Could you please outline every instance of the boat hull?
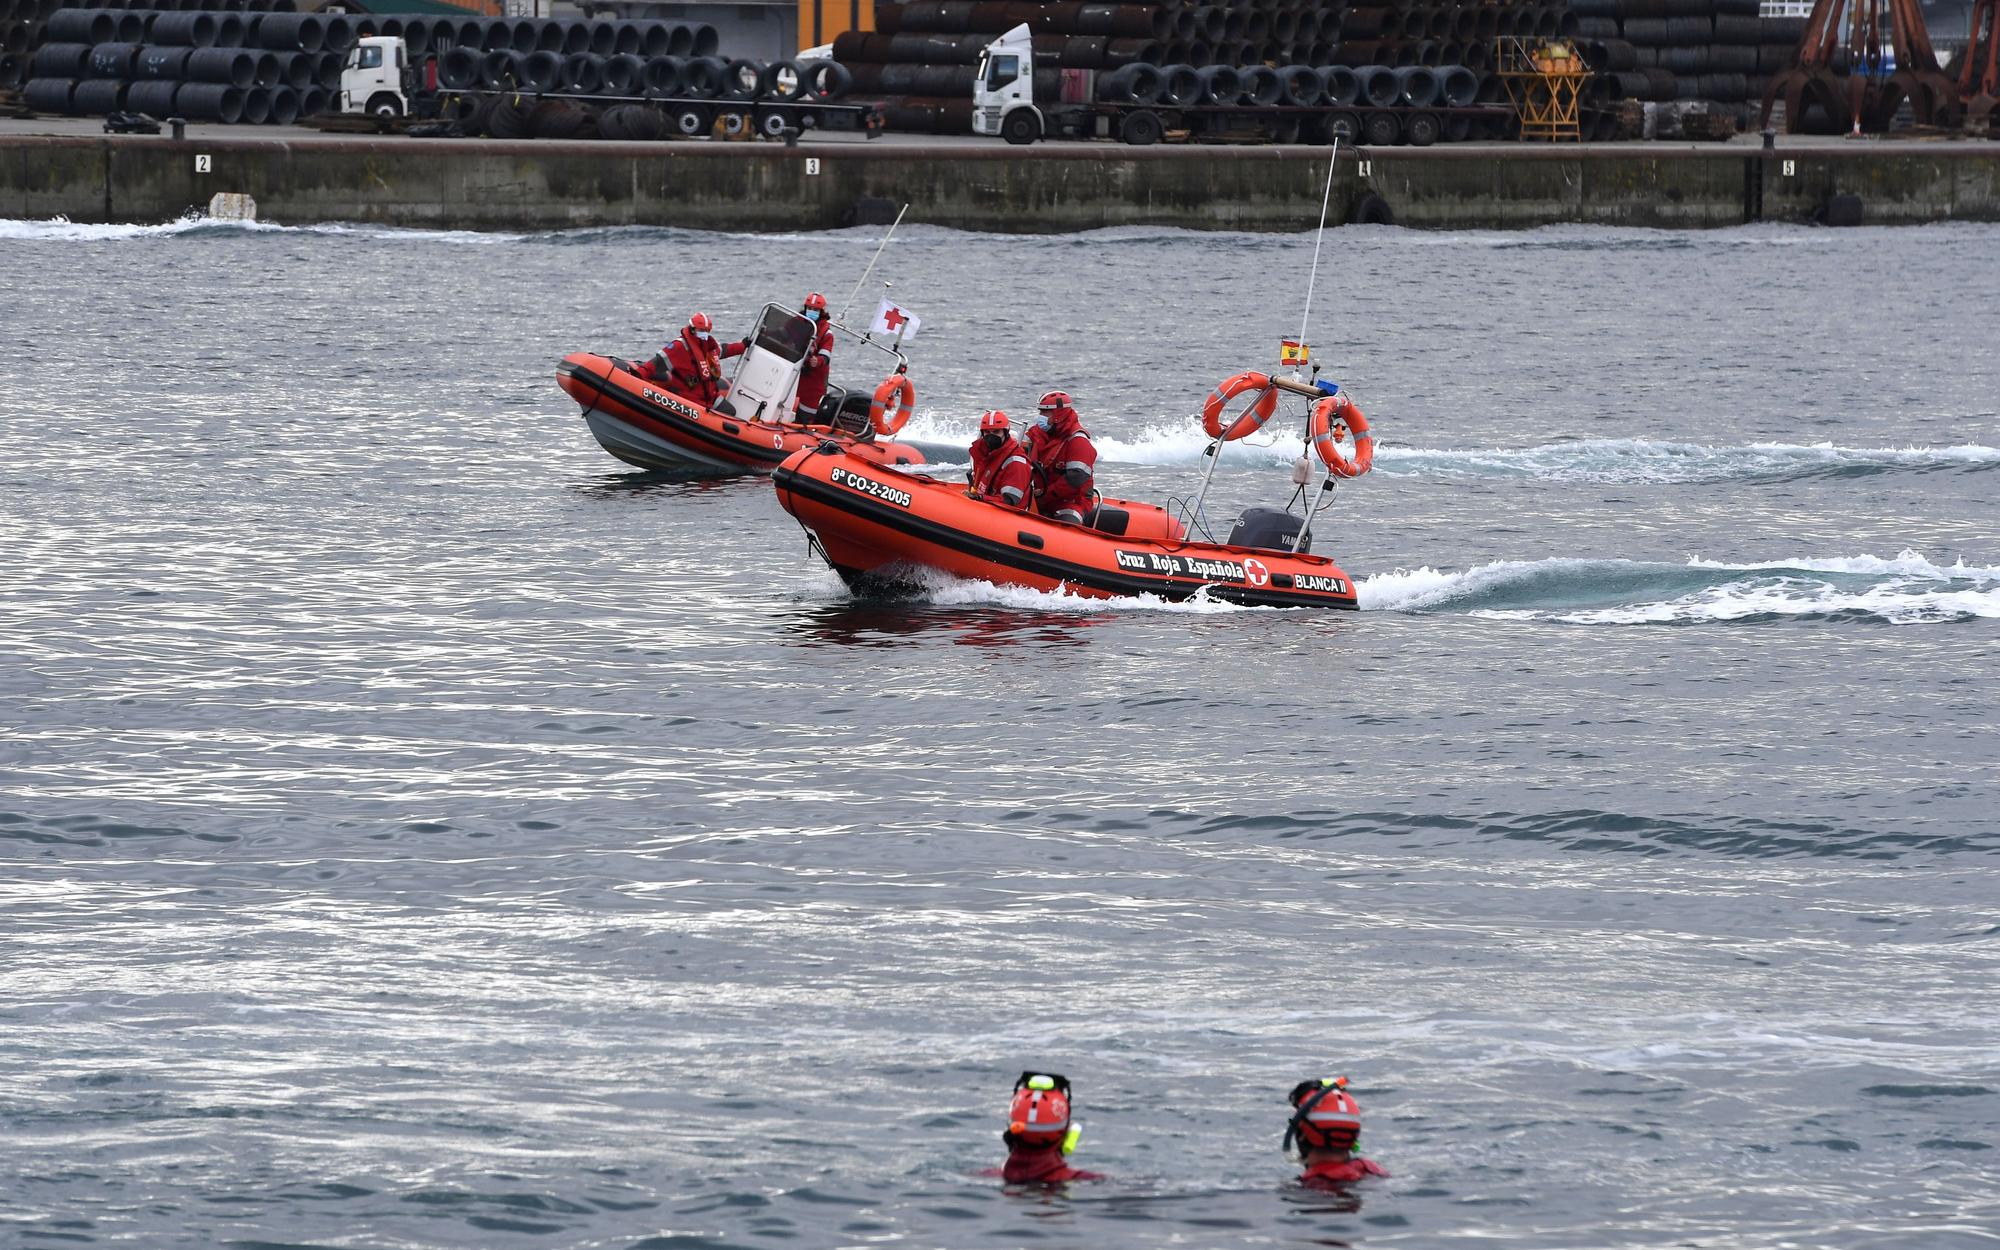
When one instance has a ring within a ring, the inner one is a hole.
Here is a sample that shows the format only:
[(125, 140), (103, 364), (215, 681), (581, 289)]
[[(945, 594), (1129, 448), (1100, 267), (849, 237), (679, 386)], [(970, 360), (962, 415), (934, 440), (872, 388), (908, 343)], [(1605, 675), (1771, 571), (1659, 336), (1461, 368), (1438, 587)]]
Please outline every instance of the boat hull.
[(1165, 519), (1158, 509), (1106, 500), (1107, 508), (1128, 513), (1134, 532), (1115, 534), (1064, 523), (971, 497), (963, 486), (902, 469), (870, 463), (832, 445), (791, 456), (772, 473), (780, 505), (805, 527), (830, 565), (853, 586), (908, 583), (931, 569), (961, 578), (1097, 597), (1151, 595), (1178, 602), (1199, 595), (1246, 605), (1356, 609), (1354, 584), (1337, 565), (1322, 557), (1208, 543), (1190, 543), (1166, 535), (1154, 519)]
[(907, 444), (853, 437), (821, 426), (753, 420), (721, 413), (668, 393), (630, 372), (612, 358), (580, 352), (568, 355), (556, 369), (557, 384), (580, 406), (585, 424), (603, 448), (619, 460), (643, 469), (703, 469), (719, 473), (768, 473), (793, 452), (835, 440), (865, 462), (890, 465), (923, 464), (923, 454)]

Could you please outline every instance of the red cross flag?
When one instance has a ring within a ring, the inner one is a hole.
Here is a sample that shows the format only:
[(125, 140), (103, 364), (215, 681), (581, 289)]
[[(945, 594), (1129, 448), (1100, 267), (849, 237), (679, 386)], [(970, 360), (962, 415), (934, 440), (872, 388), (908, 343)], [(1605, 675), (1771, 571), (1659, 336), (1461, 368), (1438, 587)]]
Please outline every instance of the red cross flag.
[(921, 318), (885, 297), (880, 303), (872, 327), (872, 333), (901, 338), (906, 341), (914, 339), (921, 325)]

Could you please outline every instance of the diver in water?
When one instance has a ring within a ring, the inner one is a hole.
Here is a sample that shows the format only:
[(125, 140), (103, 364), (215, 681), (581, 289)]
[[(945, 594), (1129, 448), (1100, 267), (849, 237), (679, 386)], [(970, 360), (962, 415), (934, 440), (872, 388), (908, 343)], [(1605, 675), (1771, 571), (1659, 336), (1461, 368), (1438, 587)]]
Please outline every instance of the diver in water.
[(1289, 1154), (1296, 1144), (1299, 1158), (1306, 1166), (1298, 1181), (1307, 1188), (1336, 1190), (1371, 1176), (1389, 1176), (1385, 1169), (1356, 1153), (1361, 1125), (1358, 1104), (1346, 1091), (1347, 1077), (1301, 1081), (1289, 1094), (1293, 1110), (1284, 1138), (1284, 1148)]
[(1023, 1072), (1016, 1082), (1003, 1137), (1010, 1154), (999, 1174), (1009, 1184), (1056, 1184), (1073, 1181), (1096, 1181), (1105, 1179), (1101, 1174), (1069, 1167), (1068, 1158), (1079, 1140), (1082, 1127), (1071, 1119), (1071, 1083), (1062, 1075)]

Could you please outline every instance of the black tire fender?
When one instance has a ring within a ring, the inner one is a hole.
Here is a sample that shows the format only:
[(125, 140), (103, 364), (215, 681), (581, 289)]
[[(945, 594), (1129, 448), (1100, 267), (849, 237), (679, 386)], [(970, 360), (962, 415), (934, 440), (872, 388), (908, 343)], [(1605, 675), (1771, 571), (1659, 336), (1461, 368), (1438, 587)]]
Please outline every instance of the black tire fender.
[(1369, 191), (1355, 201), (1349, 211), (1347, 218), (1348, 224), (1367, 225), (1394, 225), (1393, 211), (1386, 200), (1378, 194)]

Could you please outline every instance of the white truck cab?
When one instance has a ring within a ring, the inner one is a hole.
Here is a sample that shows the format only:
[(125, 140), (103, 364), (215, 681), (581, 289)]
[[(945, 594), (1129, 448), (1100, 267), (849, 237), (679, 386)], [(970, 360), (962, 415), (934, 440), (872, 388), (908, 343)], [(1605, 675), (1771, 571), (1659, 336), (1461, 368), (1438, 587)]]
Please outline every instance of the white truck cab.
[(400, 117), (410, 112), (404, 89), (407, 56), (402, 38), (391, 36), (362, 37), (350, 51), (342, 71), (340, 112), (352, 114), (365, 113), (383, 118)]
[(977, 135), (1002, 136), (1014, 143), (1030, 143), (1041, 137), (1045, 129), (1043, 117), (1033, 98), (1034, 66), (1031, 31), (1025, 23), (1006, 32), (981, 52), (973, 89), (974, 112), (973, 130)]

